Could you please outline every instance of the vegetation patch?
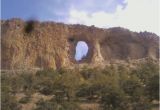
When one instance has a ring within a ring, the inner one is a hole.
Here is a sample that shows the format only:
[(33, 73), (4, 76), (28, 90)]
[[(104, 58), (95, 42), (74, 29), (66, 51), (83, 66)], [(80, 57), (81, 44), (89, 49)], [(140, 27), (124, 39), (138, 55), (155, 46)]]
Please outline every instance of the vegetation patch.
[[(115, 65), (107, 66), (103, 69), (95, 68), (87, 68), (87, 67), (79, 69), (69, 69), (49, 70), (45, 70), (39, 71), (35, 74), (24, 73), (16, 76), (10, 76), (3, 73), (1, 77), (2, 82), (1, 87), (2, 85), (2, 94), (1, 96), (2, 110), (17, 110), (21, 109), (21, 104), (25, 104), (30, 103), (31, 99), (30, 96), (35, 93), (39, 93), (45, 96), (52, 96), (52, 98), (48, 100), (44, 100), (43, 98), (36, 103), (36, 110), (86, 110), (82, 106), (83, 104), (92, 103), (98, 104), (100, 110), (151, 110), (152, 107), (155, 107), (153, 102), (159, 102), (159, 69), (157, 64), (151, 61), (147, 61), (146, 63), (141, 63), (135, 68), (128, 68), (122, 65)], [(26, 97), (22, 98), (18, 103), (16, 100), (14, 95), (19, 92), (27, 94)]]

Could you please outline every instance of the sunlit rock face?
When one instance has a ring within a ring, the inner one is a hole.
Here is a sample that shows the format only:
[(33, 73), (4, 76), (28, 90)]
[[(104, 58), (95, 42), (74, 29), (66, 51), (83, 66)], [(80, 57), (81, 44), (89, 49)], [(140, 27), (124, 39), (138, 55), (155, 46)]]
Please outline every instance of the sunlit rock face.
[[(1, 34), (2, 32), (1, 41), (1, 69), (13, 69), (36, 68), (40, 68), (44, 69), (49, 68), (58, 69), (62, 67), (72, 67), (76, 64), (82, 64), (84, 63), (90, 65), (95, 65), (111, 63), (115, 60), (117, 61), (121, 60), (125, 61), (128, 59), (134, 60), (149, 57), (157, 61), (159, 56), (158, 41), (159, 37), (153, 33), (143, 32), (140, 33), (132, 32), (126, 29), (118, 27), (116, 28), (103, 29), (97, 28), (93, 26), (90, 27), (82, 25), (68, 25), (60, 23), (48, 22), (40, 22), (36, 21), (28, 22), (18, 19), (13, 19), (9, 20), (1, 21), (1, 29), (2, 27)], [(76, 47), (78, 41), (83, 41), (87, 43), (89, 49), (87, 55), (81, 60), (77, 62), (75, 59)]]

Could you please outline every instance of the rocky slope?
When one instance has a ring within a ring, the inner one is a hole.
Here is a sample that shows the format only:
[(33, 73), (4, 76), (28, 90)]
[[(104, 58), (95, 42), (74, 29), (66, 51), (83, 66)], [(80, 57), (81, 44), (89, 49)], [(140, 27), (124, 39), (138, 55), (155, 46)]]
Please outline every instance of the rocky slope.
[[(157, 61), (159, 57), (159, 37), (153, 33), (145, 32), (136, 33), (138, 32), (132, 32), (126, 29), (118, 27), (114, 28), (105, 29), (97, 28), (93, 26), (88, 27), (83, 25), (68, 25), (60, 23), (50, 22), (46, 22), (30, 21), (26, 22), (22, 20), (18, 19), (12, 19), (10, 20), (1, 20), (1, 69), (13, 69), (36, 68), (52, 68), (57, 69), (63, 67), (69, 67), (73, 66), (78, 63), (85, 63), (93, 65), (105, 64), (110, 63), (116, 61), (126, 61), (130, 59), (133, 60), (149, 57)], [(78, 41), (84, 41), (88, 44), (89, 48), (88, 54), (85, 59), (80, 62), (76, 62), (74, 58), (75, 52), (75, 47)]]

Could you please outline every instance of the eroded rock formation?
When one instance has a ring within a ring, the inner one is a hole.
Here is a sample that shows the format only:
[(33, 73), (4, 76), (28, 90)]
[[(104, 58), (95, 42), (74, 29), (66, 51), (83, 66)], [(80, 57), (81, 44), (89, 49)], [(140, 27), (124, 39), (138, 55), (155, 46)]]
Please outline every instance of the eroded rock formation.
[(75, 47), (78, 41), (85, 41), (89, 47), (89, 51), (85, 59), (78, 63), (85, 63), (97, 65), (100, 64), (105, 64), (117, 60), (138, 59), (149, 57), (153, 59), (158, 59), (159, 55), (158, 41), (159, 37), (153, 33), (143, 32), (140, 33), (132, 32), (126, 29), (118, 27), (116, 28), (102, 29), (91, 26), (90, 27), (82, 25), (68, 25), (60, 23), (48, 22), (40, 22), (36, 21), (28, 22), (18, 19), (13, 19), (9, 20), (1, 20), (1, 35), (2, 33), (1, 40), (1, 65), (2, 69), (12, 69), (35, 68), (53, 68), (55, 69), (63, 67), (67, 67), (72, 66), (77, 63), (74, 58), (75, 51)]

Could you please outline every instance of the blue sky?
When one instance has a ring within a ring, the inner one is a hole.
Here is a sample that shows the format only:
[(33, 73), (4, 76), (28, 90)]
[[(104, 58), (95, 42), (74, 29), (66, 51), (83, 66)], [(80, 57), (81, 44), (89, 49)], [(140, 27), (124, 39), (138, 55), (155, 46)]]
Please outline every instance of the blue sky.
[(19, 17), (23, 19), (28, 19), (33, 18), (44, 21), (44, 20), (48, 20), (61, 21), (65, 22), (65, 21), (70, 15), (70, 11), (73, 10), (83, 11), (88, 13), (89, 14), (93, 14), (91, 13), (97, 12), (102, 10), (108, 13), (114, 13), (116, 9), (117, 5), (122, 5), (124, 9), (126, 5), (126, 3), (124, 3), (124, 0), (2, 0), (2, 19), (7, 19), (15, 17)]
[(86, 56), (87, 56), (88, 50), (89, 49), (87, 44), (83, 41), (79, 41), (76, 46), (76, 51), (75, 58), (78, 62), (79, 61)]

